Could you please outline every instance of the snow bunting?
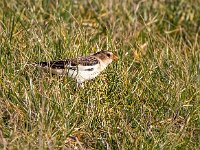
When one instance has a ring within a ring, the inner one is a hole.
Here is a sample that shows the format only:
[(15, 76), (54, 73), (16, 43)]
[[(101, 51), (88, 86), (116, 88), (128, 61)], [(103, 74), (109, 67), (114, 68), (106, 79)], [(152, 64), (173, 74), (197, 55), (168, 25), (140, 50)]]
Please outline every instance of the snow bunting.
[(82, 84), (84, 81), (93, 79), (101, 73), (113, 60), (117, 60), (117, 56), (113, 54), (114, 53), (108, 51), (102, 50), (92, 55), (83, 57), (79, 57), (70, 59), (55, 61), (44, 62), (40, 62), (36, 63), (39, 67), (51, 72), (51, 73), (59, 75), (66, 75), (70, 77), (75, 78), (77, 82), (77, 86), (79, 87), (83, 87), (83, 84)]

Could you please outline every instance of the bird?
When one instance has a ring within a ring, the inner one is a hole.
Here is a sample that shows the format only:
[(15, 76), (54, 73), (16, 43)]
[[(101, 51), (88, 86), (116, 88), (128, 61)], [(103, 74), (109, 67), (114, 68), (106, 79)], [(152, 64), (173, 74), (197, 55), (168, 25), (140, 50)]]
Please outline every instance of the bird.
[(53, 75), (54, 74), (62, 76), (65, 75), (72, 78), (76, 79), (76, 83), (77, 87), (84, 87), (84, 83), (85, 81), (93, 79), (99, 75), (102, 71), (106, 69), (106, 67), (114, 61), (116, 61), (118, 58), (115, 54), (109, 51), (105, 50), (102, 50), (100, 51), (88, 56), (84, 56), (68, 59), (62, 60), (48, 61), (36, 62), (36, 65), (46, 71), (50, 71)]

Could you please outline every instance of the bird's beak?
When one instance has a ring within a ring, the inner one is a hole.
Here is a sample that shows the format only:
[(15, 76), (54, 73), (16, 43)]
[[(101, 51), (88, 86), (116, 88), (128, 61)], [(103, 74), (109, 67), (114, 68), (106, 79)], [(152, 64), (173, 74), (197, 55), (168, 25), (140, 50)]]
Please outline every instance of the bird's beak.
[(117, 56), (113, 54), (112, 60), (114, 61), (118, 60), (118, 57)]

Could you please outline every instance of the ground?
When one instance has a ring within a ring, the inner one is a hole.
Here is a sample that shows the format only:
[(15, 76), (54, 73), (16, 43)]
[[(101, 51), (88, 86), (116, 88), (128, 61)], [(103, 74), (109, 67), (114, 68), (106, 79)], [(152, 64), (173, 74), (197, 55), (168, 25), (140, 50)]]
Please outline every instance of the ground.
[[(114, 0), (110, 1), (84, 0), (77, 1), (63, 0), (5, 0), (0, 2), (0, 125), (0, 149), (6, 148), (11, 149), (131, 149), (200, 149), (200, 143), (200, 25), (200, 0), (195, 0), (141, 0)], [(62, 59), (88, 55), (103, 49), (108, 50), (117, 54), (119, 58), (117, 62), (112, 63), (102, 74), (95, 79), (85, 83), (85, 88), (77, 90), (75, 81), (67, 77), (60, 77), (41, 71), (33, 66), (29, 66), (25, 64), (41, 61)]]

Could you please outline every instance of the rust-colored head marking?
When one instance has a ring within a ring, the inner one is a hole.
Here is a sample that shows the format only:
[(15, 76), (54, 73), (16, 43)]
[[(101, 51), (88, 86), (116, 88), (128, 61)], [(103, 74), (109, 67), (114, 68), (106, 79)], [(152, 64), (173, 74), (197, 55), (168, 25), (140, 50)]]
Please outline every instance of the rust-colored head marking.
[(97, 57), (104, 61), (105, 60), (110, 59), (108, 60), (112, 59), (110, 60), (114, 61), (118, 59), (116, 55), (115, 55), (111, 52), (105, 50), (101, 50), (103, 51), (100, 51), (94, 54), (94, 56), (98, 56)]

